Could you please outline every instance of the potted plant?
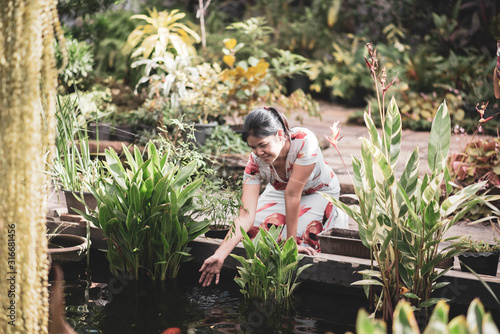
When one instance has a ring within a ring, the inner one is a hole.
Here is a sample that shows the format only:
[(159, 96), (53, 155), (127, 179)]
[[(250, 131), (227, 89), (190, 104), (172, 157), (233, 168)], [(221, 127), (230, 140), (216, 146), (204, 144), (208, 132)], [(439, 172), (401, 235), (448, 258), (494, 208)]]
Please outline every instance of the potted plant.
[(241, 205), (240, 196), (240, 192), (241, 188), (238, 190), (231, 189), (228, 183), (220, 180), (213, 182), (208, 182), (204, 187), (203, 191), (206, 195), (201, 198), (201, 207), (203, 207), (202, 215), (210, 222), (209, 229), (205, 234), (206, 237), (224, 239), (229, 231), (235, 218), (238, 216)]
[[(480, 139), (474, 140), (477, 128), (470, 142), (463, 152), (457, 152), (451, 155), (447, 160), (451, 176), (454, 182), (460, 186), (466, 186), (481, 181), (487, 181), (486, 186), (480, 191), (496, 195), (500, 194), (500, 138), (484, 139)], [(500, 206), (500, 201), (490, 203), (490, 205), (482, 204), (473, 208), (467, 218), (474, 220), (484, 217), (492, 216), (492, 211)]]
[(154, 100), (156, 108), (162, 107), (164, 119), (181, 119), (185, 123), (194, 124), (196, 130), (195, 134), (197, 142), (201, 146), (219, 120), (228, 114), (228, 109), (225, 102), (228, 89), (222, 80), (220, 67), (216, 64), (196, 64), (196, 60), (193, 56), (167, 55), (135, 61), (131, 67), (144, 66), (144, 73), (136, 85), (136, 93), (140, 87), (146, 90), (149, 98)]
[(459, 241), (454, 243), (453, 246), (463, 252), (457, 256), (459, 258), (461, 270), (465, 272), (473, 272), (477, 274), (496, 276), (500, 255), (500, 240), (495, 239), (495, 244), (491, 244), (481, 240), (474, 240), (469, 236), (467, 237), (462, 237)]
[(72, 208), (76, 208), (81, 211), (85, 211), (85, 205), (89, 206), (92, 210), (96, 208), (96, 202), (89, 190), (90, 186), (99, 182), (102, 176), (102, 166), (99, 160), (91, 158), (88, 141), (88, 137), (86, 131), (81, 129), (76, 111), (77, 107), (76, 100), (69, 98), (64, 99), (58, 96), (57, 101), (58, 109), (56, 113), (56, 119), (57, 123), (56, 132), (56, 148), (54, 154), (54, 158), (51, 165), (51, 171), (55, 186), (64, 192), (69, 213), (77, 214)]

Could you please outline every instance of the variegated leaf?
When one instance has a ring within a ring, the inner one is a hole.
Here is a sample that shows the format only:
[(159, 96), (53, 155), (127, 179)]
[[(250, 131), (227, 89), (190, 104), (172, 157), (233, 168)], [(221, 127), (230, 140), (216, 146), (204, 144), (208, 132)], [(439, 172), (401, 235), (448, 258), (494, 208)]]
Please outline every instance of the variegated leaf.
[(404, 170), (401, 176), (400, 181), (402, 187), (405, 191), (408, 197), (411, 198), (417, 188), (418, 183), (419, 163), (419, 159), (418, 148), (415, 149), (412, 153), (408, 159)]
[(429, 184), (426, 187), (423, 193), (422, 198), (425, 204), (429, 204), (431, 200), (435, 198), (436, 194), (440, 187), (442, 181), (444, 177), (444, 173), (439, 173), (434, 179), (430, 180)]
[(387, 157), (393, 169), (397, 163), (401, 149), (402, 127), (401, 118), (399, 110), (396, 101), (393, 96), (387, 109), (384, 125), (385, 137), (385, 146), (387, 150), (388, 157)]
[(418, 216), (415, 211), (408, 196), (407, 195), (405, 190), (403, 187), (400, 183), (397, 183), (398, 189), (398, 195), (402, 198), (405, 203), (409, 214), (413, 219), (413, 220), (417, 221), (419, 220)]
[(366, 138), (362, 138), (363, 144), (368, 148), (372, 155), (375, 161), (379, 167), (386, 182), (388, 187), (392, 187), (395, 181), (394, 171), (384, 155), (379, 148), (369, 142)]
[(366, 126), (368, 130), (372, 143), (380, 149), (382, 149), (382, 141), (375, 125), (370, 115), (369, 116), (367, 112), (364, 113), (364, 118)]
[(439, 173), (444, 169), (448, 155), (451, 136), (451, 122), (450, 117), (445, 100), (439, 107), (432, 124), (428, 146), (428, 161), (429, 167), (433, 174)]
[[(366, 178), (368, 182), (368, 189), (371, 190), (375, 188), (375, 184), (373, 168), (373, 158), (370, 152), (370, 151), (365, 143), (363, 140), (361, 148), (361, 152), (362, 160), (364, 168), (364, 175)], [(368, 143), (368, 141), (365, 142)]]
[(451, 214), (457, 210), (464, 202), (470, 200), (488, 181), (482, 181), (468, 186), (462, 189), (454, 195), (450, 196), (446, 199), (445, 199), (441, 205), (441, 216), (447, 216)]
[(426, 208), (424, 216), (424, 223), (427, 231), (433, 228), (440, 220), (440, 210), (438, 202), (437, 202), (434, 198), (430, 200), (429, 204)]
[(461, 204), (467, 199), (468, 199), (469, 195), (465, 194), (461, 193), (463, 194), (458, 194), (450, 196), (447, 198), (445, 200), (441, 205), (440, 211), (441, 215), (441, 216), (445, 217), (452, 213), (456, 211)]
[(360, 161), (356, 158), (352, 156), (353, 177), (354, 188), (364, 188), (364, 182), (363, 182), (365, 174)]

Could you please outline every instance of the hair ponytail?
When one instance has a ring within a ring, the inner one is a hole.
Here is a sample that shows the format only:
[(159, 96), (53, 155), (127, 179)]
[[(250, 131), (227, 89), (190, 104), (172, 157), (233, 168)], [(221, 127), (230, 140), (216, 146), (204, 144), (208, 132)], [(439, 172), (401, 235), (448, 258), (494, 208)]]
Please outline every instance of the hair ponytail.
[(243, 127), (242, 140), (247, 141), (248, 136), (252, 135), (258, 138), (263, 138), (271, 135), (275, 135), (279, 130), (283, 130), (285, 135), (289, 134), (290, 130), (288, 121), (284, 114), (274, 107), (266, 107), (268, 106), (251, 111), (246, 117)]

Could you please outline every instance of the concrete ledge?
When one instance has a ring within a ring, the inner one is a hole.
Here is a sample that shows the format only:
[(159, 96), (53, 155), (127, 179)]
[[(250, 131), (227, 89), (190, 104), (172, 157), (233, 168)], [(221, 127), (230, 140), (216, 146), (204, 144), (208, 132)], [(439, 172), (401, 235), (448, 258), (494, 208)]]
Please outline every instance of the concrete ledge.
[[(322, 285), (328, 285), (348, 287), (355, 290), (361, 291), (362, 286), (351, 286), (352, 283), (361, 279), (361, 275), (356, 272), (370, 268), (370, 260), (332, 254), (320, 254), (316, 256), (304, 256), (301, 265), (312, 263), (316, 264), (306, 270), (301, 274), (300, 279), (318, 283)], [(441, 281), (446, 281), (451, 283), (447, 286), (437, 290), (434, 297), (445, 298), (449, 299), (451, 303), (462, 304), (468, 305), (474, 298), (479, 297), (487, 309), (500, 310), (500, 306), (494, 299), (482, 283), (472, 274), (453, 269), (442, 277)], [(199, 237), (190, 243), (191, 250), (190, 252), (194, 257), (193, 261), (201, 266), (204, 260), (213, 254), (220, 244), (222, 240)], [(479, 275), (485, 281), (500, 300), (500, 276), (495, 276)], [(235, 270), (240, 263), (229, 256), (224, 263), (224, 267)], [(245, 257), (245, 251), (241, 242), (239, 243), (232, 253)]]

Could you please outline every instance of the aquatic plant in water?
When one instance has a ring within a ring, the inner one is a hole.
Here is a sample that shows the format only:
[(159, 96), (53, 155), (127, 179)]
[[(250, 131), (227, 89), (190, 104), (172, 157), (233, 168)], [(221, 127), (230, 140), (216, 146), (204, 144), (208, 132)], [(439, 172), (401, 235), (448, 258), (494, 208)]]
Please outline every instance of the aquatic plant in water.
[(102, 229), (108, 243), (107, 255), (111, 271), (116, 275), (124, 273), (134, 279), (140, 279), (140, 268), (145, 269), (152, 280), (163, 280), (177, 276), (181, 261), (190, 260), (188, 243), (207, 231), (208, 221), (194, 221), (191, 216), (197, 211), (194, 199), (203, 181), (201, 177), (193, 176), (196, 168), (194, 161), (184, 166), (177, 166), (170, 162), (168, 153), (161, 156), (152, 141), (147, 146), (148, 158), (144, 161), (139, 148), (135, 147), (132, 155), (124, 145), (123, 150), (128, 165), (127, 169), (113, 149), (106, 150), (106, 167), (112, 177), (91, 189), (98, 202), (98, 210), (88, 214), (81, 213), (87, 219)]
[[(360, 271), (364, 279), (353, 284), (365, 285), (365, 290), (375, 311), (382, 311), (382, 315), (385, 320), (392, 320), (395, 306), (400, 299), (407, 299), (417, 310), (436, 304), (440, 299), (431, 297), (432, 292), (449, 283), (437, 281), (452, 267), (438, 272), (435, 267), (439, 262), (452, 257), (460, 252), (451, 246), (441, 248), (442, 243), (456, 238), (445, 238), (444, 233), (477, 204), (495, 200), (494, 196), (477, 194), (486, 182), (480, 182), (466, 186), (452, 194), (453, 185), (446, 162), (451, 135), (451, 123), (446, 101), (440, 105), (433, 121), (428, 144), (428, 163), (431, 173), (419, 178), (419, 158), (418, 147), (408, 157), (402, 175), (397, 179), (395, 171), (400, 156), (402, 135), (401, 116), (394, 97), (385, 109), (385, 94), (394, 81), (387, 84), (385, 67), (380, 71), (375, 49), (368, 43), (369, 58), (365, 58), (375, 85), (382, 127), (381, 135), (377, 130), (371, 116), (371, 109), (363, 115), (369, 134), (369, 138), (362, 138), (361, 159), (353, 158), (353, 175), (352, 179), (358, 204), (349, 206), (330, 196), (325, 195), (331, 202), (344, 211), (357, 222), (361, 240), (372, 252), (372, 269)], [(374, 293), (373, 286), (380, 287), (380, 293)], [(336, 137), (330, 141), (337, 148)]]
[(238, 269), (239, 277), (235, 277), (235, 281), (241, 289), (241, 291), (246, 298), (254, 298), (267, 301), (283, 302), (290, 298), (293, 292), (300, 283), (296, 282), (298, 277), (302, 271), (313, 265), (311, 264), (304, 265), (297, 269), (299, 262), (304, 256), (298, 253), (297, 246), (293, 238), (290, 238), (285, 241), (277, 241), (280, 235), (281, 227), (277, 228), (273, 226), (267, 231), (261, 228), (253, 240), (250, 239), (246, 232), (242, 229), (243, 240), (242, 240), (246, 253), (246, 258), (233, 254), (230, 255), (242, 264)]

